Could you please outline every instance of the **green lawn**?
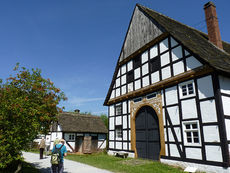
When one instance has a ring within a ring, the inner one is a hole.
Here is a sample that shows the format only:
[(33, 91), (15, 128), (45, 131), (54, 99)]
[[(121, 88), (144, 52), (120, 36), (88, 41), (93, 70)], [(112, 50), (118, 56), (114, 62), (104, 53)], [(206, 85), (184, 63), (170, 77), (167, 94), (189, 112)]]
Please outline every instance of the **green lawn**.
[(112, 171), (112, 172), (127, 173), (176, 173), (183, 172), (183, 170), (178, 168), (176, 168), (157, 162), (147, 160), (139, 159), (129, 159), (131, 158), (125, 159), (121, 158), (112, 156), (108, 156), (107, 154), (101, 153), (100, 154), (82, 155), (68, 155), (67, 158), (71, 160), (76, 161), (90, 165), (100, 168)]

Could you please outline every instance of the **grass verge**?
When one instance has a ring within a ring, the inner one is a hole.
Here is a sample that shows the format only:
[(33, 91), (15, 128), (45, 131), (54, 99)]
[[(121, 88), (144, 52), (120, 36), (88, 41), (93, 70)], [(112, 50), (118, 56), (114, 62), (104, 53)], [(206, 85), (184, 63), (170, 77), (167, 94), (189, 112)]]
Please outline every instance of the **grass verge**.
[(99, 154), (83, 155), (68, 155), (67, 158), (71, 160), (76, 161), (90, 165), (103, 169), (109, 170), (113, 172), (126, 173), (175, 173), (179, 173), (183, 172), (183, 170), (178, 168), (176, 168), (157, 162), (147, 160), (139, 159), (131, 159), (129, 158), (125, 159), (108, 155), (104, 153), (97, 153)]

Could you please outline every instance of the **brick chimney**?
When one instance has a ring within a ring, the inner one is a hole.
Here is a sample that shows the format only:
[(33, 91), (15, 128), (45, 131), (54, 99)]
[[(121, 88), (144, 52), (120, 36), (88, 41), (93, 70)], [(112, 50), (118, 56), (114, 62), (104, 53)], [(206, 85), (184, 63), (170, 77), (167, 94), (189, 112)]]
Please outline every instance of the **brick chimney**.
[(205, 15), (207, 27), (208, 33), (209, 42), (210, 41), (218, 47), (222, 49), (223, 49), (220, 33), (218, 22), (216, 11), (216, 7), (213, 2), (209, 1), (211, 2), (206, 3), (204, 6)]

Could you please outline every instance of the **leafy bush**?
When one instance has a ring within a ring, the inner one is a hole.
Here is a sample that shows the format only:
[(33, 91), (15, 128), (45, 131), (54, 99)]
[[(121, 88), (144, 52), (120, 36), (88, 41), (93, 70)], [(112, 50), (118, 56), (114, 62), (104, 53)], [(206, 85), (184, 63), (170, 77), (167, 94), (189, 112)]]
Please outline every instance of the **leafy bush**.
[(1, 79), (0, 82), (0, 169), (11, 167), (17, 163), (22, 160), (21, 150), (26, 150), (30, 142), (36, 137), (38, 133), (46, 133), (49, 129), (50, 125), (52, 121), (56, 120), (56, 116), (61, 109), (57, 107), (58, 103), (62, 100), (66, 99), (63, 92), (60, 92), (60, 89), (56, 88), (53, 83), (48, 79), (44, 79), (41, 75), (41, 71), (37, 69), (29, 70), (25, 68), (18, 69), (18, 63), (15, 69), (15, 77), (9, 77), (4, 84)]

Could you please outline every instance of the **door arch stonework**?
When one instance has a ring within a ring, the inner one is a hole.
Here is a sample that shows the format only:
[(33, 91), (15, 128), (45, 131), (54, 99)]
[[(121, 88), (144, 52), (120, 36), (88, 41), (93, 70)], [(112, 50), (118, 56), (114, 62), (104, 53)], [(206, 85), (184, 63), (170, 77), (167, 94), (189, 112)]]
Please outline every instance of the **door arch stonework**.
[(137, 153), (136, 144), (136, 130), (135, 123), (136, 117), (138, 114), (138, 112), (142, 107), (147, 106), (151, 107), (156, 113), (157, 117), (158, 117), (159, 125), (160, 141), (160, 145), (161, 149), (160, 152), (160, 156), (165, 156), (165, 149), (164, 130), (163, 118), (162, 105), (162, 98), (160, 93), (159, 92), (156, 96), (156, 97), (149, 99), (143, 98), (143, 100), (139, 102), (136, 102), (130, 101), (130, 105), (131, 125), (131, 149), (135, 152), (135, 156), (136, 158), (138, 157)]

